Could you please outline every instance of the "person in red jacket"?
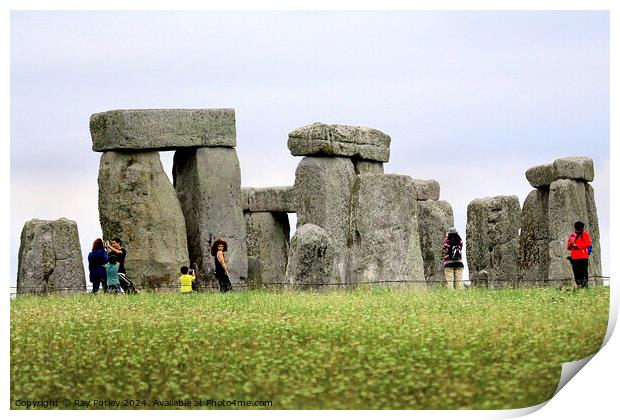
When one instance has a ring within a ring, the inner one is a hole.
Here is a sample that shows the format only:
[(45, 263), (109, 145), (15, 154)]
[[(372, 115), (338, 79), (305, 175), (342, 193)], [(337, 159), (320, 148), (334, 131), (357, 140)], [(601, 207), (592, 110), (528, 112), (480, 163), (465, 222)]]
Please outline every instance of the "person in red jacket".
[(570, 250), (571, 254), (569, 258), (571, 263), (575, 281), (578, 287), (583, 288), (587, 288), (588, 278), (588, 265), (589, 251), (592, 245), (589, 233), (584, 230), (584, 223), (577, 221), (574, 225), (574, 232), (569, 236), (567, 244), (567, 250)]

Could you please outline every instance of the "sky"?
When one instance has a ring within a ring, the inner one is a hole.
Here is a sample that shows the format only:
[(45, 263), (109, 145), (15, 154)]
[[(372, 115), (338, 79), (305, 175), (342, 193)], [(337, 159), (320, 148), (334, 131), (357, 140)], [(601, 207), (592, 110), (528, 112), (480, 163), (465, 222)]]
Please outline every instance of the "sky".
[[(84, 259), (94, 239), (101, 236), (97, 205), (97, 176), (100, 154), (93, 151), (88, 125), (90, 114), (115, 109), (156, 108), (235, 108), (237, 125), (237, 151), (241, 166), (242, 186), (292, 185), (299, 158), (291, 155), (286, 146), (289, 131), (317, 121), (376, 128), (392, 136), (391, 155), (384, 172), (440, 181), (442, 199), (451, 203), (458, 231), (465, 233), (467, 204), (476, 198), (499, 195), (517, 195), (521, 204), (532, 188), (524, 177), (527, 168), (567, 156), (591, 156), (596, 164), (594, 186), (600, 225), (603, 273), (609, 275), (610, 187), (610, 134), (609, 13), (604, 11), (406, 12), (115, 12), (13, 11), (10, 20), (11, 51), (10, 262), (11, 285), (15, 287), (20, 233), (25, 222), (33, 218), (50, 220), (64, 217), (77, 221)], [(160, 154), (168, 175), (171, 171), (172, 151)]]

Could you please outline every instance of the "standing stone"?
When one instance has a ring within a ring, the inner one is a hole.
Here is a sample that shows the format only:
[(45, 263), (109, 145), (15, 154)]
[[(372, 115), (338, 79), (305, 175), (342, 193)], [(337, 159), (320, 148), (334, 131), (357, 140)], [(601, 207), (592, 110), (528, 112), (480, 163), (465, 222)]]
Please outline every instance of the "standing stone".
[(289, 251), (289, 244), (290, 230), (288, 214), (280, 212), (246, 212), (245, 217), (247, 238), (248, 266), (248, 288), (257, 288), (284, 284)]
[(390, 151), (389, 147), (391, 140), (390, 136), (378, 130), (370, 128), (335, 124), (331, 125), (318, 122), (307, 126), (296, 129), (289, 134), (288, 143), (288, 148), (294, 156), (334, 156), (349, 157), (361, 160), (388, 162)]
[(214, 147), (218, 146), (235, 147), (236, 143), (235, 114), (233, 109), (136, 109), (134, 110), (115, 110), (93, 114), (90, 119), (90, 129), (94, 151), (123, 150), (168, 150), (191, 147)]
[(550, 254), (549, 269), (549, 280), (555, 280), (559, 283), (571, 284), (573, 277), (572, 269), (567, 257), (571, 254), (566, 248), (568, 238), (574, 229), (574, 223), (579, 220), (586, 225), (585, 229), (589, 231), (590, 227), (588, 216), (588, 206), (586, 198), (586, 183), (568, 179), (558, 179), (551, 184), (549, 202), (549, 227), (550, 239), (549, 250)]
[(125, 264), (128, 277), (139, 287), (155, 288), (178, 289), (179, 267), (189, 264), (185, 223), (182, 212), (173, 187), (165, 173), (159, 158), (159, 153), (154, 151), (133, 153), (109, 151), (102, 154), (99, 171), (99, 217), (104, 238), (109, 239), (119, 236), (124, 242), (127, 253)]
[(519, 258), (518, 263), (521, 274), (522, 280), (525, 284), (529, 284), (541, 286), (546, 284), (549, 274), (549, 189), (540, 189), (532, 190), (526, 198), (523, 205), (521, 221), (521, 231), (519, 239)]
[(202, 284), (210, 288), (217, 288), (214, 259), (209, 250), (210, 242), (220, 238), (227, 242), (228, 250), (225, 255), (233, 289), (246, 287), (246, 282), (248, 269), (245, 219), (241, 208), (240, 175), (239, 161), (235, 149), (226, 147), (208, 147), (205, 148), (176, 150), (174, 157), (173, 174), (175, 188), (184, 214), (187, 227), (187, 238), (191, 260), (197, 263), (199, 279)]
[(62, 218), (54, 221), (47, 221), (35, 219), (26, 222), (22, 230), (18, 261), (17, 293), (75, 292), (81, 292), (86, 291), (85, 275), (77, 226), (76, 222)]
[(358, 175), (354, 188), (352, 207), (352, 249), (351, 253), (352, 283), (377, 282), (399, 286), (411, 284), (421, 287), (425, 286), (424, 267), (420, 247), (420, 239), (418, 227), (416, 192), (413, 180), (408, 176), (385, 174)]
[(307, 224), (314, 224), (324, 229), (330, 236), (336, 258), (335, 264), (338, 270), (340, 280), (344, 283), (348, 282), (350, 274), (348, 263), (348, 252), (347, 247), (349, 242), (350, 220), (351, 194), (356, 175), (352, 161), (348, 158), (306, 157), (300, 161), (296, 171), (295, 186), (295, 201), (297, 209), (297, 227)]
[(424, 276), (428, 286), (439, 286), (445, 284), (445, 279), (443, 262), (442, 258), (443, 244), (447, 230), (454, 225), (454, 219), (451, 205), (446, 201), (438, 201), (426, 200), (417, 202), (418, 208), (418, 225), (420, 240), (421, 253), (424, 264)]
[(589, 275), (593, 284), (603, 284), (602, 273), (600, 238), (599, 224), (596, 205), (595, 202), (594, 190), (591, 185), (586, 183), (585, 185), (587, 216), (587, 222), (586, 229), (590, 234), (593, 246), (593, 251), (589, 258)]
[(338, 270), (334, 263), (336, 256), (331, 236), (326, 230), (318, 226), (310, 224), (304, 224), (297, 229), (291, 241), (289, 257), (286, 273), (286, 283), (287, 287), (299, 289), (317, 289), (340, 284)]
[(518, 246), (520, 221), (521, 217), (519, 202), (517, 196), (497, 196), (488, 198), (475, 199), (469, 204), (467, 209), (466, 250), (470, 279), (473, 285), (487, 285), (494, 288), (518, 285)]

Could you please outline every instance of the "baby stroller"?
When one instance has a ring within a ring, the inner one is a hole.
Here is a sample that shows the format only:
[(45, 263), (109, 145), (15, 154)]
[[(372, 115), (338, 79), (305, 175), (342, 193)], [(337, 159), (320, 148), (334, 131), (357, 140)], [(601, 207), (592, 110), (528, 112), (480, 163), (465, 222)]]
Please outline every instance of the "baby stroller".
[(133, 283), (127, 278), (126, 274), (122, 273), (118, 273), (119, 281), (121, 288), (125, 294), (136, 294), (139, 292), (138, 291)]

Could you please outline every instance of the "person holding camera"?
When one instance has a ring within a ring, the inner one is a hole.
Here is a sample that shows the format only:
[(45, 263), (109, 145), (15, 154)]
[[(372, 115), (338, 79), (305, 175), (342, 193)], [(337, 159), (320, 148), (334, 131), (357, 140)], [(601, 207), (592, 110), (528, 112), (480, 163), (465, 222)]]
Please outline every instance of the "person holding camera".
[(118, 273), (126, 274), (124, 263), (127, 254), (126, 250), (122, 245), (120, 238), (114, 238), (109, 242), (105, 240), (105, 246), (107, 251), (109, 255), (115, 255), (118, 263), (119, 263), (119, 268)]
[(195, 269), (191, 269), (186, 266), (180, 267), (181, 275), (179, 278), (180, 286), (180, 292), (185, 294), (186, 293), (190, 293), (193, 291), (193, 287), (196, 277), (196, 273)]
[(588, 260), (592, 245), (591, 238), (588, 232), (584, 230), (585, 224), (578, 220), (574, 225), (574, 232), (568, 237), (567, 248), (571, 254), (568, 258), (571, 263), (575, 281), (579, 288), (587, 288), (588, 278)]

